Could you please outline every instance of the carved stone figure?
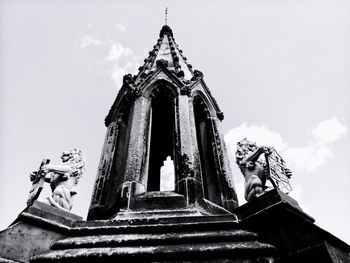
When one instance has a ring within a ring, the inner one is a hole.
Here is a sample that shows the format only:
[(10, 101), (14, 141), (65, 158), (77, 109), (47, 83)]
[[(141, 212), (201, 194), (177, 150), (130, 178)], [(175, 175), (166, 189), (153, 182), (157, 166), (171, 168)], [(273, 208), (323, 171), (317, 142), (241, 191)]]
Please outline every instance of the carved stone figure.
[[(251, 142), (245, 138), (237, 143), (236, 162), (245, 178), (245, 199), (249, 202), (253, 200), (258, 197), (266, 191), (266, 181), (267, 179), (271, 180), (273, 186), (278, 188), (278, 182), (276, 184), (275, 180), (281, 182), (283, 180), (275, 177), (271, 179), (269, 165), (267, 157), (276, 151), (271, 147), (263, 146), (258, 147), (255, 142)], [(278, 174), (287, 178), (286, 180), (291, 177), (292, 173), (288, 168), (282, 166), (283, 171)]]
[(73, 201), (73, 197), (76, 193), (75, 188), (81, 176), (84, 171), (85, 162), (81, 150), (75, 149), (70, 150), (62, 153), (61, 160), (62, 158), (62, 165), (45, 164), (40, 167), (39, 171), (33, 172), (30, 175), (30, 180), (34, 182), (44, 178), (44, 181), (49, 183), (52, 191), (52, 196), (47, 198), (48, 203), (53, 206), (59, 208), (69, 211), (71, 210)]

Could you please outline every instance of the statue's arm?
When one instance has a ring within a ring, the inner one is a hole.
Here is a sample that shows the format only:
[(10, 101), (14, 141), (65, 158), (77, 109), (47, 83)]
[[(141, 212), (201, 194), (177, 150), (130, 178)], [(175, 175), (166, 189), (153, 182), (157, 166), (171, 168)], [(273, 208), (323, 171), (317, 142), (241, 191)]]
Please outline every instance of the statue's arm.
[(47, 172), (53, 172), (61, 174), (70, 174), (74, 172), (72, 168), (68, 165), (56, 165), (48, 164), (43, 167), (43, 171), (44, 170)]
[(260, 147), (250, 154), (249, 153), (245, 159), (246, 164), (248, 162), (253, 162), (253, 163), (257, 161), (261, 154), (265, 153), (269, 154), (270, 150), (270, 148), (265, 146), (260, 146)]

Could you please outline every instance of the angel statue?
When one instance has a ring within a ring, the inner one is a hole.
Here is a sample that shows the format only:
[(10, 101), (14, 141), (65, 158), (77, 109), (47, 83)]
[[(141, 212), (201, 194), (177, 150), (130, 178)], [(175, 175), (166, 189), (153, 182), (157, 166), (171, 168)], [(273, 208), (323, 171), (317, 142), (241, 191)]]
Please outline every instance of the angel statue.
[(27, 203), (27, 205), (31, 205), (38, 197), (43, 186), (44, 181), (45, 182), (49, 183), (53, 194), (47, 198), (47, 203), (55, 207), (69, 211), (72, 209), (73, 197), (76, 193), (75, 188), (80, 178), (84, 171), (85, 162), (82, 153), (82, 151), (74, 148), (68, 151), (63, 152), (61, 158), (63, 163), (59, 165), (50, 164), (48, 159), (44, 159), (40, 166), (39, 170), (30, 173), (30, 179), (33, 183)]
[(258, 147), (255, 142), (251, 142), (245, 138), (237, 143), (236, 162), (245, 178), (245, 199), (249, 202), (255, 199), (267, 191), (266, 181), (269, 180), (273, 187), (290, 192), (291, 188), (288, 180), (292, 175), (291, 171), (285, 166), (285, 162), (273, 147), (263, 146)]

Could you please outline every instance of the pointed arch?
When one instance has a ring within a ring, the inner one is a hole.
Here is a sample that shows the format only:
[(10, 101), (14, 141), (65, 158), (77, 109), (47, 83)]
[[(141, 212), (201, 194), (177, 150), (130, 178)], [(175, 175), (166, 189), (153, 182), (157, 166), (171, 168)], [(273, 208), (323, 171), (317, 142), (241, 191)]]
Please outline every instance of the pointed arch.
[(197, 89), (198, 90), (194, 90), (192, 96), (194, 101), (196, 101), (196, 103), (199, 103), (204, 105), (205, 109), (208, 113), (209, 114), (208, 117), (212, 117), (216, 116), (216, 111), (214, 107), (207, 97), (202, 91)]
[(200, 159), (200, 168), (202, 177), (203, 187), (203, 194), (206, 199), (218, 205), (222, 205), (219, 173), (217, 167), (217, 157), (213, 145), (214, 140), (213, 125), (211, 121), (212, 111), (208, 102), (205, 98), (198, 93), (198, 94), (194, 96), (193, 102), (196, 127), (196, 133), (198, 148)]
[(144, 92), (144, 96), (148, 96), (151, 101), (151, 118), (150, 122), (151, 124), (149, 132), (150, 145), (148, 159), (147, 191), (160, 191), (160, 172), (164, 162), (169, 155), (173, 161), (175, 156), (174, 152), (175, 136), (174, 132), (175, 128), (175, 99), (178, 94), (176, 87), (167, 81), (163, 80), (158, 80)]
[(167, 96), (168, 97), (173, 99), (178, 96), (178, 87), (172, 83), (164, 79), (159, 79), (153, 83), (148, 87), (144, 90), (144, 92), (143, 96), (149, 99), (151, 99), (157, 97), (158, 94), (162, 94)]

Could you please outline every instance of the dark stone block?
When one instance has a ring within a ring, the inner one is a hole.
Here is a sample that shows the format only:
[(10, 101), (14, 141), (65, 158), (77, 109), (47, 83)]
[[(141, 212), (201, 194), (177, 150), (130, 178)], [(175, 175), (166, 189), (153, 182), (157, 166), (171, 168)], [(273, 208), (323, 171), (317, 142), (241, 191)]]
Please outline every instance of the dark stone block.
[(324, 242), (313, 247), (309, 247), (303, 250), (299, 251), (292, 255), (289, 255), (285, 257), (277, 259), (275, 263), (292, 263), (296, 262), (305, 263), (321, 263), (346, 262), (350, 262), (349, 254), (346, 253), (332, 246), (328, 242)]
[(51, 243), (66, 236), (70, 228), (75, 221), (83, 219), (80, 217), (60, 209), (52, 207), (41, 202), (35, 201), (32, 206), (28, 207), (24, 210), (10, 227), (0, 232), (0, 259), (3, 257), (11, 260), (23, 262), (28, 262), (31, 256), (40, 254), (49, 251)]
[[(349, 255), (350, 249), (349, 245), (314, 224), (314, 219), (302, 211), (297, 202), (289, 196), (278, 190), (274, 189), (264, 194), (255, 200), (239, 207), (234, 211), (238, 216), (243, 227), (255, 232), (259, 235), (261, 241), (269, 243), (275, 246), (278, 252), (276, 259), (280, 262), (342, 262), (338, 260), (330, 261), (309, 261), (311, 257), (317, 260), (322, 253), (326, 253), (330, 254), (330, 251), (336, 251), (334, 258), (338, 255)], [(293, 257), (298, 258), (298, 260), (292, 261)], [(326, 241), (328, 246), (322, 246)], [(349, 256), (346, 262), (350, 262)], [(329, 249), (330, 245), (334, 250)], [(320, 252), (321, 247), (324, 251)]]
[(238, 207), (235, 211), (240, 219), (248, 219), (252, 216), (263, 213), (272, 208), (277, 207), (285, 207), (288, 209), (292, 209), (294, 213), (298, 214), (306, 220), (313, 222), (315, 221), (314, 219), (305, 213), (303, 211), (300, 207), (297, 201), (292, 198), (288, 195), (276, 189), (271, 190), (265, 193), (257, 199)]
[(168, 61), (163, 59), (158, 60), (156, 62), (156, 66), (159, 67), (167, 68), (168, 66)]
[(224, 118), (224, 113), (220, 111), (221, 112), (217, 112), (217, 116), (220, 121), (222, 121)]
[(187, 177), (179, 182), (178, 185), (179, 189), (183, 192), (180, 192), (186, 197), (188, 204), (194, 204), (198, 199), (202, 198), (203, 195), (202, 191), (202, 187), (201, 183), (194, 178), (192, 177)]
[(177, 194), (173, 192), (148, 192), (146, 193), (141, 195), (135, 196), (131, 200), (130, 206), (129, 208), (133, 210), (138, 210), (159, 209), (177, 209), (186, 207), (186, 200), (184, 196), (182, 195)]
[(171, 28), (167, 25), (164, 25), (161, 30), (159, 36), (160, 38), (164, 36), (162, 35), (167, 35), (173, 37), (173, 33)]

